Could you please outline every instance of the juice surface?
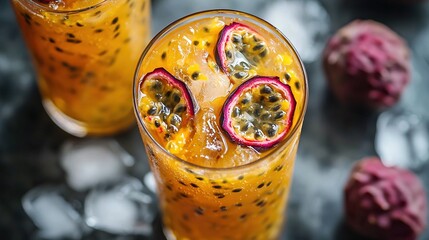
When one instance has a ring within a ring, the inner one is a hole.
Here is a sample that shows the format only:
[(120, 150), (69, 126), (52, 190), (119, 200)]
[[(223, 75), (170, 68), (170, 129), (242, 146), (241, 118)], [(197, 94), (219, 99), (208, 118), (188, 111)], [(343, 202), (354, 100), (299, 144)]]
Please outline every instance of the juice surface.
[[(174, 144), (172, 148), (170, 143), (158, 137), (157, 141), (170, 152), (183, 159), (201, 166), (224, 168), (242, 165), (253, 161), (270, 153), (271, 149), (267, 151), (259, 152), (251, 148), (240, 146), (233, 142), (220, 128), (220, 116), (223, 104), (231, 92), (239, 86), (241, 82), (232, 82), (226, 73), (220, 70), (215, 58), (215, 50), (219, 34), (225, 25), (241, 21), (237, 19), (216, 17), (218, 18), (205, 19), (182, 26), (176, 29), (166, 37), (160, 39), (142, 65), (141, 70), (144, 74), (152, 71), (157, 68), (162, 67), (173, 75), (187, 84), (196, 99), (199, 109), (194, 118), (195, 130), (189, 134), (184, 134), (182, 139), (171, 140), (182, 144)], [(253, 23), (245, 22), (246, 25), (251, 27), (257, 31), (267, 44), (268, 54), (249, 74), (253, 76), (277, 76), (283, 82), (290, 86), (297, 103), (292, 126), (296, 124), (304, 106), (304, 75), (299, 60), (290, 46), (280, 41), (270, 32)], [(140, 112), (148, 112), (149, 104), (142, 98), (138, 108)], [(152, 136), (156, 137), (156, 130), (149, 128), (153, 132)]]
[(133, 121), (131, 89), (134, 69), (139, 57), (150, 37), (150, 0), (70, 0), (54, 1), (36, 0), (32, 2), (28, 0), (13, 0), (12, 2), (26, 42), (33, 57), (37, 72), (44, 105), (48, 113), (59, 126), (77, 136), (110, 134), (128, 127)]
[[(147, 100), (144, 93), (140, 92), (137, 100), (139, 116), (153, 138), (139, 125), (159, 191), (165, 231), (169, 239), (235, 239), (239, 240), (254, 239), (277, 239), (282, 226), (284, 215), (302, 123), (299, 119), (305, 107), (306, 85), (303, 69), (297, 56), (288, 44), (266, 26), (254, 21), (233, 17), (229, 14), (207, 13), (206, 18), (203, 13), (198, 19), (189, 21), (176, 26), (155, 41), (141, 61), (138, 75), (142, 77), (160, 67), (164, 68), (176, 78), (186, 83), (195, 98), (199, 108), (192, 120), (194, 124), (193, 128), (181, 131), (170, 141), (158, 136), (157, 128), (150, 127), (151, 122), (144, 118), (152, 103)], [(298, 130), (286, 136), (287, 144), (279, 144), (271, 149), (259, 151), (249, 147), (239, 145), (232, 141), (222, 129), (220, 117), (223, 105), (228, 97), (242, 82), (232, 82), (230, 76), (219, 69), (215, 56), (215, 49), (220, 31), (227, 25), (235, 22), (243, 23), (257, 31), (267, 44), (268, 54), (249, 75), (276, 76), (283, 82), (290, 86), (297, 103), (292, 123), (292, 128), (296, 126)]]

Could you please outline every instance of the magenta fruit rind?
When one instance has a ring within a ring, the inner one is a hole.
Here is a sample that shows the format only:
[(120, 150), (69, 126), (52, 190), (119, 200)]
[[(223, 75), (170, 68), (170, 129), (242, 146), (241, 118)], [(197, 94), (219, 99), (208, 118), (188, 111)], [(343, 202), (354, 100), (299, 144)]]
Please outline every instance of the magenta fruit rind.
[[(296, 102), (291, 89), (290, 86), (283, 83), (276, 77), (255, 76), (243, 83), (233, 91), (225, 102), (222, 111), (220, 119), (222, 129), (226, 132), (231, 139), (233, 141), (240, 145), (252, 147), (257, 150), (263, 151), (273, 147), (281, 141), (288, 133), (292, 125), (296, 104)], [(267, 85), (275, 88), (276, 91), (281, 94), (283, 98), (289, 102), (290, 106), (282, 123), (284, 127), (283, 131), (277, 133), (277, 135), (272, 138), (266, 138), (261, 140), (251, 139), (246, 139), (238, 135), (234, 129), (233, 123), (232, 112), (238, 101), (242, 95), (253, 88), (262, 86), (263, 85)]]
[(198, 110), (198, 106), (190, 90), (184, 82), (176, 78), (166, 70), (163, 68), (156, 68), (151, 72), (146, 74), (142, 79), (140, 83), (140, 89), (144, 82), (151, 79), (157, 79), (166, 82), (176, 88), (179, 89), (185, 99), (185, 101), (188, 107), (187, 107), (186, 111), (189, 117), (190, 116), (194, 116), (195, 114)]

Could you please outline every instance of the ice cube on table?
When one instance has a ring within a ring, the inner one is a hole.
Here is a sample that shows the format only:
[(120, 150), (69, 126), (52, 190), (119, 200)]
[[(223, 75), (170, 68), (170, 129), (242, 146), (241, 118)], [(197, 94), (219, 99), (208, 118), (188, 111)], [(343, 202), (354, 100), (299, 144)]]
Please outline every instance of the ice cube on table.
[(85, 232), (89, 231), (89, 228), (85, 227), (82, 219), (78, 212), (66, 201), (63, 195), (65, 188), (61, 186), (41, 186), (33, 189), (24, 195), (22, 202), (24, 210), (38, 228), (39, 230), (38, 234), (41, 238), (48, 239), (68, 238), (71, 239), (80, 239)]
[(153, 173), (151, 172), (149, 172), (144, 175), (144, 184), (152, 193), (156, 193), (157, 192), (155, 179)]
[(85, 218), (86, 224), (92, 228), (115, 234), (135, 234), (148, 235), (152, 233), (152, 222), (154, 218), (156, 209), (155, 203), (150, 195), (144, 192), (143, 184), (136, 178), (127, 177), (115, 185), (107, 185), (97, 187), (90, 192), (85, 201)]
[(269, 22), (281, 31), (292, 43), (296, 48), (301, 58), (305, 62), (312, 62), (316, 60), (320, 54), (324, 46), (324, 39), (327, 35), (329, 30), (330, 24), (329, 16), (325, 9), (322, 7), (318, 1), (310, 0), (291, 0), (289, 1), (276, 1), (266, 5), (268, 6), (260, 13), (261, 17)]
[(67, 183), (74, 189), (78, 191), (82, 191), (102, 183), (118, 181), (117, 180), (124, 176), (127, 167), (130, 167), (134, 165), (134, 158), (124, 150), (115, 140), (109, 139), (93, 139), (91, 140), (86, 140), (67, 142), (63, 145), (60, 160), (60, 162), (67, 175)]
[(375, 148), (384, 164), (391, 166), (396, 166), (415, 169), (420, 167), (429, 160), (429, 125), (427, 119), (421, 116), (402, 110), (395, 109), (383, 113), (379, 117), (377, 124), (377, 129), (375, 141)]

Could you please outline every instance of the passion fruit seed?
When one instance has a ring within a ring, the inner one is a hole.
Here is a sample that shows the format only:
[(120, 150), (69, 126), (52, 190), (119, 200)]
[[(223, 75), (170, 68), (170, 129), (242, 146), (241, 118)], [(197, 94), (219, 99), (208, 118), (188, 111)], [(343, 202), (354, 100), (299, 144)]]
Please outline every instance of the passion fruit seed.
[(160, 136), (167, 140), (172, 137), (174, 133), (178, 132), (182, 126), (185, 126), (190, 119), (195, 115), (197, 105), (188, 88), (184, 83), (176, 78), (163, 68), (158, 68), (151, 72), (145, 75), (141, 81), (140, 86), (140, 90), (142, 94), (141, 103), (141, 113), (146, 125), (153, 129), (156, 129)]
[(216, 59), (218, 64), (224, 72), (229, 74), (232, 81), (235, 82), (240, 82), (250, 78), (254, 75), (252, 69), (256, 67), (262, 59), (266, 57), (269, 51), (264, 40), (256, 31), (245, 25), (240, 23), (235, 22), (224, 27), (220, 33), (215, 51)]
[(280, 82), (279, 77), (263, 77), (257, 76), (241, 84), (227, 99), (223, 107), (220, 120), (222, 128), (229, 136), (231, 140), (241, 145), (254, 147), (259, 150), (265, 150), (272, 147), (283, 139), (289, 131), (292, 123), (296, 103), (293, 95), (290, 86)]

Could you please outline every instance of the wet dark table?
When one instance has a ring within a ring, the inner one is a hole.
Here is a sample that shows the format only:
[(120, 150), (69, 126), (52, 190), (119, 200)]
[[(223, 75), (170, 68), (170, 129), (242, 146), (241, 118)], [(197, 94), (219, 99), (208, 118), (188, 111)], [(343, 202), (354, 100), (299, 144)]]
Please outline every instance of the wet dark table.
[[(309, 81), (310, 95), (308, 109), (302, 133), (301, 142), (296, 164), (286, 223), (282, 239), (299, 240), (315, 240), (334, 239), (343, 240), (364, 239), (350, 231), (344, 224), (342, 201), (342, 190), (349, 172), (355, 161), (363, 157), (375, 154), (374, 145), (375, 126), (378, 113), (357, 112), (341, 106), (334, 100), (327, 89), (319, 60), (306, 65)], [(16, 22), (9, 1), (1, 0), (0, 5), (0, 206), (0, 239), (33, 239), (36, 228), (22, 209), (21, 198), (29, 189), (42, 184), (64, 182), (64, 173), (58, 162), (58, 152), (62, 143), (73, 138), (54, 125), (43, 109), (36, 84), (36, 80)], [(413, 64), (414, 78), (400, 105), (426, 115), (429, 98), (426, 93), (429, 89), (427, 82), (428, 66), (419, 55), (418, 39), (424, 31), (429, 31), (429, 4), (423, 4), (412, 7), (398, 7), (374, 4), (375, 0), (366, 2), (362, 1), (322, 0), (322, 4), (331, 16), (331, 33), (343, 25), (356, 18), (379, 20), (392, 28), (407, 39), (413, 51)], [(155, 33), (168, 23), (186, 14), (202, 9), (207, 5), (212, 8), (226, 8), (231, 6), (229, 1), (212, 1), (204, 6), (199, 6), (198, 1), (156, 0), (153, 4), (153, 32)], [(144, 151), (137, 128), (135, 127), (128, 132), (115, 136), (122, 146), (138, 160), (132, 174), (140, 178), (148, 168)], [(258, 10), (271, 1), (260, 1), (256, 4), (246, 4), (250, 1), (235, 1), (234, 8), (251, 12), (258, 15)], [(429, 190), (429, 170), (427, 166), (416, 171)], [(120, 239), (110, 235), (94, 232), (85, 239)], [(163, 239), (158, 219), (155, 223), (155, 234), (148, 239)], [(429, 239), (428, 229), (420, 239)]]

